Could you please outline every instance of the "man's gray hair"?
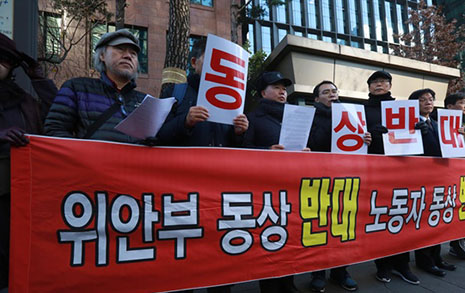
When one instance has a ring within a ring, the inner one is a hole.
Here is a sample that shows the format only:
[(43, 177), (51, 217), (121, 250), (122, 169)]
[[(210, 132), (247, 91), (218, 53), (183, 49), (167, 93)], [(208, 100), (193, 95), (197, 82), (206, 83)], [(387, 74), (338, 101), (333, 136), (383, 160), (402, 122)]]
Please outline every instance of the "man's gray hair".
[(106, 49), (106, 46), (104, 46), (96, 49), (94, 54), (93, 59), (94, 68), (100, 73), (105, 71), (105, 64), (100, 58), (100, 56), (102, 56)]

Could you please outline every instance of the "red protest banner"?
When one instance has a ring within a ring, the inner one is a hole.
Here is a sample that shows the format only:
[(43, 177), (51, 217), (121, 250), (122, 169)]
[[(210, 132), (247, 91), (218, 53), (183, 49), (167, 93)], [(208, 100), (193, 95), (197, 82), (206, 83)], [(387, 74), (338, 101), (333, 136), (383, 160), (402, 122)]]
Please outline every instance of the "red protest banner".
[(464, 237), (465, 167), (463, 159), (449, 159), (418, 157), (388, 157), (382, 156), (202, 148), (156, 148), (92, 141), (38, 137), (32, 136), (29, 146), (12, 149), (12, 217), (10, 291), (18, 292), (154, 292), (211, 286), (286, 275), (365, 261), (450, 240)]

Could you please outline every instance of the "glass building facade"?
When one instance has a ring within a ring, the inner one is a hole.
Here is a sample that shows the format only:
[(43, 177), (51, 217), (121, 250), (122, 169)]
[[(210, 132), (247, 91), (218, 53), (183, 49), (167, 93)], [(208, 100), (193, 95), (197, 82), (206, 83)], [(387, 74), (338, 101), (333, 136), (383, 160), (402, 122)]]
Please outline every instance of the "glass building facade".
[[(405, 23), (408, 17), (408, 9), (416, 9), (420, 0), (287, 0), (284, 5), (267, 6), (265, 0), (253, 0), (255, 5), (260, 5), (265, 8), (265, 15), (259, 19), (247, 18), (247, 22), (244, 26), (244, 36), (249, 42), (253, 51), (262, 50), (269, 54), (278, 44), (286, 34), (290, 34), (365, 49), (382, 53), (390, 53), (389, 44), (399, 44), (399, 39), (393, 35), (407, 32), (410, 28)], [(427, 4), (434, 4), (432, 0), (428, 0)]]

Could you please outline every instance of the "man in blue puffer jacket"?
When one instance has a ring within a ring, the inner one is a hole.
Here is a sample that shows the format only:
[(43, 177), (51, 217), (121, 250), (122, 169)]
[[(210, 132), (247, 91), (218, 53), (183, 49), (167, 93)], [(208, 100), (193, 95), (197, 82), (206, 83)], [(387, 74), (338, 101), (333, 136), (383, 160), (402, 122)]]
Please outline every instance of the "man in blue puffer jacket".
[(138, 140), (113, 129), (116, 125), (138, 106), (146, 95), (135, 90), (136, 86), (135, 81), (139, 67), (137, 54), (140, 50), (137, 37), (125, 29), (103, 35), (96, 45), (94, 59), (95, 68), (101, 73), (100, 79), (88, 78), (75, 78), (65, 82), (55, 98), (45, 122), (45, 133), (52, 136), (81, 138), (114, 141), (130, 143), (134, 143)]

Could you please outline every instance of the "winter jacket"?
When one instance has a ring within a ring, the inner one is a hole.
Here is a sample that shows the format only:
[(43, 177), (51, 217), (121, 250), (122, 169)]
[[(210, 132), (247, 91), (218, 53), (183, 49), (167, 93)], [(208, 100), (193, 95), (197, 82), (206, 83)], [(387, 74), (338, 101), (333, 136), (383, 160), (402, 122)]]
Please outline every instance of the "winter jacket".
[[(198, 91), (200, 83), (200, 76), (196, 74), (192, 74), (188, 76), (188, 86), (185, 94), (180, 104), (175, 103), (171, 111), (157, 135), (158, 144), (166, 146), (205, 146), (228, 147), (239, 146), (243, 137), (235, 135), (233, 125), (224, 124), (205, 121), (196, 123), (193, 128), (189, 129), (185, 125), (186, 118), (190, 108), (197, 105), (197, 101)], [(173, 92), (173, 87), (170, 87), (162, 93), (161, 98), (167, 97), (171, 97)]]
[(331, 152), (332, 121), (332, 113), (330, 108), (321, 103), (315, 103), (314, 106), (316, 109), (315, 115), (312, 126), (309, 138), (309, 146), (312, 151)]
[(100, 79), (86, 78), (77, 78), (66, 81), (61, 88), (56, 97), (51, 107), (45, 122), (45, 133), (48, 135), (62, 137), (84, 138), (89, 127), (113, 104), (122, 101), (121, 108), (115, 113), (98, 129), (94, 133), (89, 139), (134, 143), (138, 140), (113, 129), (117, 124), (125, 118), (125, 111), (127, 115), (134, 110), (142, 101), (146, 95), (135, 90), (136, 85), (134, 81), (129, 82), (120, 92), (106, 74), (102, 73)]
[(368, 149), (368, 153), (373, 154), (384, 154), (384, 149), (382, 135), (383, 134), (373, 129), (377, 126), (380, 126), (382, 122), (381, 113), (381, 101), (391, 101), (396, 100), (392, 97), (390, 92), (383, 95), (375, 95), (369, 94), (369, 98), (365, 106), (366, 117), (367, 123), (368, 132), (370, 132), (372, 136), (372, 141)]
[(282, 103), (261, 98), (257, 107), (256, 110), (248, 114), (249, 127), (245, 134), (243, 146), (251, 148), (268, 148), (279, 143), (280, 134), (284, 108), (284, 104)]
[[(34, 80), (30, 80), (39, 98), (39, 101), (19, 87), (14, 81), (9, 79), (0, 81), (0, 129), (4, 130), (15, 126), (24, 130), (29, 134), (42, 134), (42, 130), (43, 122), (54, 97), (56, 96), (57, 89), (52, 81), (48, 79)], [(0, 142), (0, 195), (9, 193), (10, 187), (10, 144), (7, 142)]]

